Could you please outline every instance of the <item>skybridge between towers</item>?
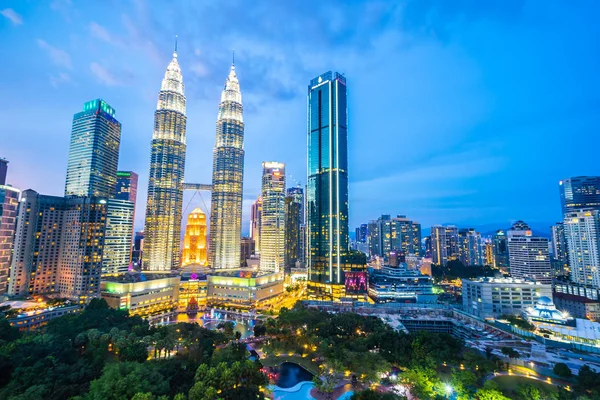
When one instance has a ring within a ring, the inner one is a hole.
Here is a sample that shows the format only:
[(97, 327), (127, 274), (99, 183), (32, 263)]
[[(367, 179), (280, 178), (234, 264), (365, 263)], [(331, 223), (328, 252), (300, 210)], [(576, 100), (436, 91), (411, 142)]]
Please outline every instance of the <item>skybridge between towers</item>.
[(188, 183), (183, 183), (183, 189), (186, 190), (204, 191), (208, 191), (212, 192), (212, 185), (210, 184), (189, 183)]

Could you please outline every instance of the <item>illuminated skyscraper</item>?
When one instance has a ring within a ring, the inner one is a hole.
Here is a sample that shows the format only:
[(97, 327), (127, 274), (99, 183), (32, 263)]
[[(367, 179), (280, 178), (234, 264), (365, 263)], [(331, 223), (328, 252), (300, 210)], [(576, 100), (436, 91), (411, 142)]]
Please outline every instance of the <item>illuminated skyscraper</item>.
[(203, 266), (207, 266), (207, 220), (205, 215), (200, 208), (195, 208), (188, 216), (184, 239), (184, 245), (182, 253), (182, 266), (195, 264)]
[(262, 191), (263, 206), (262, 211), (261, 234), (260, 238), (261, 244), (260, 269), (263, 271), (270, 271), (279, 272), (284, 268), (285, 246), (285, 211), (284, 207), (285, 199), (285, 188), (286, 184), (285, 175), (285, 164), (277, 162), (263, 162)]
[(114, 118), (115, 110), (103, 100), (97, 99), (85, 103), (82, 111), (74, 115), (70, 144), (65, 191), (65, 196), (96, 196), (109, 197), (114, 195), (115, 191), (116, 176), (118, 165), (121, 130), (121, 124)]
[(596, 209), (600, 210), (600, 176), (578, 176), (559, 181), (559, 187), (562, 212), (564, 216), (567, 212), (576, 211), (582, 209)]
[(8, 160), (0, 159), (0, 296), (7, 292), (7, 280), (9, 273), (11, 261), (11, 256), (16, 226), (16, 221), (20, 190), (5, 184)]
[(161, 85), (154, 121), (146, 213), (143, 261), (143, 269), (153, 271), (166, 271), (180, 267), (180, 241), (186, 145), (186, 101), (183, 80), (175, 49), (172, 60), (168, 66)]
[(302, 237), (303, 233), (304, 219), (303, 213), (304, 207), (304, 193), (302, 188), (298, 187), (292, 187), (287, 190), (287, 195), (285, 199), (285, 264), (286, 268), (290, 268), (294, 267), (297, 261), (304, 262), (304, 250)]
[(458, 228), (452, 225), (448, 226), (434, 225), (436, 226), (431, 227), (431, 242), (433, 263), (439, 265), (446, 265), (448, 261), (455, 260), (459, 257), (459, 241)]
[(131, 262), (132, 250), (135, 203), (132, 201), (113, 198), (108, 200), (106, 208), (106, 226), (105, 241), (102, 260), (102, 276), (112, 276), (126, 273)]
[(568, 257), (570, 261), (570, 275), (572, 282), (584, 285), (590, 285), (600, 289), (600, 211), (591, 209), (582, 210), (567, 212), (564, 217), (564, 230), (563, 234), (566, 240), (568, 252)]
[(344, 284), (343, 270), (348, 252), (348, 168), (347, 145), (347, 102), (346, 79), (343, 75), (329, 71), (311, 80), (308, 89), (308, 151), (307, 218), (308, 240), (307, 261), (309, 272), (310, 290), (318, 297), (326, 297), (332, 294), (333, 289), (330, 285), (339, 285)]
[(242, 97), (234, 65), (232, 64), (221, 98), (216, 126), (216, 141), (213, 153), (213, 166), (210, 229), (210, 250), (209, 254), (211, 267), (216, 269), (233, 268), (239, 268), (240, 263), (243, 186), (244, 152), (243, 144), (244, 132)]
[(253, 204), (251, 208), (250, 232), (250, 236), (255, 243), (255, 253), (260, 255), (260, 231), (261, 227), (262, 207), (262, 197), (258, 197), (256, 201)]

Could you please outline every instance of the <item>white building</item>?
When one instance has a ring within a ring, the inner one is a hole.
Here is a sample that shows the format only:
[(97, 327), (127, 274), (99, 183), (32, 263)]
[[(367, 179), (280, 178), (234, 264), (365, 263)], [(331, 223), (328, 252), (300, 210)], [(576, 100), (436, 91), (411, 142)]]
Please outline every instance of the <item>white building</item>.
[(524, 279), (532, 279), (541, 283), (550, 284), (552, 281), (552, 272), (549, 254), (549, 242), (547, 238), (539, 237), (532, 237), (530, 231), (525, 231), (528, 233), (521, 235), (509, 235), (508, 244), (510, 273), (513, 278)]
[(505, 314), (519, 314), (524, 310), (530, 307), (533, 307), (539, 297), (544, 296), (552, 297), (552, 289), (551, 284), (544, 284), (540, 282), (511, 278), (480, 278), (476, 279), (462, 279), (462, 285), (463, 307), (464, 311), (481, 318), (495, 317)]
[(566, 213), (564, 219), (564, 235), (566, 239), (571, 273), (571, 280), (576, 283), (583, 285), (591, 285), (595, 287), (600, 287), (600, 211), (596, 210), (583, 210)]

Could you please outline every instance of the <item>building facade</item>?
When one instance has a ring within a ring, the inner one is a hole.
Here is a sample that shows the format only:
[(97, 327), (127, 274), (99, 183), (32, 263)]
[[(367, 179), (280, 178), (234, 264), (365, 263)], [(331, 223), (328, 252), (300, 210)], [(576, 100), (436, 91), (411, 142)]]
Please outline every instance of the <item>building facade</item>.
[(285, 200), (285, 259), (284, 263), (286, 268), (293, 268), (297, 262), (304, 263), (304, 251), (303, 246), (304, 242), (302, 239), (303, 232), (302, 228), (303, 224), (303, 208), (304, 198), (302, 188), (289, 188)]
[(419, 270), (414, 270), (408, 269), (405, 263), (401, 263), (398, 267), (385, 266), (380, 270), (369, 270), (369, 285), (368, 289), (369, 297), (374, 301), (378, 303), (397, 302), (405, 303), (428, 302), (435, 302), (437, 297), (433, 295), (433, 281), (431, 276), (421, 274)]
[(458, 259), (459, 253), (459, 241), (458, 228), (455, 226), (446, 226), (436, 225), (431, 228), (431, 236), (432, 259), (434, 264), (439, 265), (446, 265), (448, 261), (454, 260)]
[(600, 211), (596, 210), (580, 210), (568, 212), (564, 215), (564, 234), (566, 241), (568, 252), (568, 257), (570, 264), (570, 277), (573, 282), (582, 285), (590, 285), (594, 287), (600, 288)]
[(242, 97), (239, 84), (234, 65), (232, 65), (222, 93), (216, 125), (216, 141), (213, 153), (212, 195), (211, 200), (209, 265), (215, 269), (238, 268), (240, 261), (240, 248), (243, 194), (244, 150), (243, 142), (244, 138), (244, 130)]
[(549, 245), (548, 238), (528, 236), (532, 234), (528, 231), (528, 235), (519, 235), (509, 236), (508, 242), (510, 275), (514, 278), (521, 279), (530, 279), (541, 283), (548, 284), (552, 283), (552, 271), (549, 253)]
[(563, 214), (581, 209), (595, 209), (600, 210), (600, 176), (578, 176), (559, 181), (559, 189), (561, 204), (561, 208)]
[(568, 249), (565, 235), (564, 222), (559, 222), (552, 226), (551, 225), (552, 243), (552, 253), (554, 260), (556, 260), (560, 270), (554, 271), (558, 275), (564, 275), (570, 273), (569, 261), (568, 257), (569, 257)]
[(149, 178), (145, 222), (145, 246), (143, 254), (143, 269), (151, 271), (169, 271), (180, 266), (180, 240), (186, 148), (186, 100), (182, 74), (175, 51), (165, 73), (159, 93), (157, 107), (154, 116), (154, 129), (152, 137)]
[(253, 239), (248, 237), (241, 237), (241, 255), (240, 264), (242, 268), (247, 268), (247, 260), (251, 258), (255, 253), (255, 243)]
[(494, 267), (500, 269), (509, 269), (508, 243), (508, 238), (504, 230), (497, 230), (492, 238), (493, 250), (494, 263)]
[(343, 75), (329, 71), (311, 80), (308, 89), (308, 146), (307, 224), (308, 236), (307, 263), (309, 270), (309, 289), (316, 297), (329, 297), (332, 293), (331, 285), (340, 285), (344, 283), (343, 270), (348, 250), (348, 181), (347, 126), (348, 120), (346, 79)]
[(286, 187), (285, 164), (277, 162), (263, 162), (262, 191), (262, 200), (263, 198), (262, 211), (260, 245), (261, 250), (260, 259), (260, 270), (265, 271), (278, 272), (283, 270), (285, 259), (285, 191)]
[(470, 314), (483, 318), (498, 317), (504, 314), (510, 314), (519, 315), (528, 308), (534, 306), (538, 298), (545, 296), (552, 296), (552, 285), (528, 280), (509, 278), (481, 278), (477, 279), (462, 279), (463, 310)]
[(459, 234), (459, 259), (465, 266), (485, 265), (485, 243), (484, 243), (480, 233), (475, 231), (472, 227), (467, 229), (459, 229), (458, 236)]
[(183, 248), (182, 253), (182, 266), (192, 265), (207, 266), (208, 264), (207, 251), (207, 218), (200, 208), (195, 208), (188, 216), (185, 231)]
[(16, 227), (16, 221), (19, 201), (20, 191), (12, 186), (6, 185), (6, 168), (1, 165), (7, 166), (7, 160), (0, 160), (0, 169), (4, 168), (4, 171), (0, 173), (0, 296), (4, 295), (8, 289), (8, 280), (12, 257), (13, 246)]
[(65, 188), (65, 196), (88, 196), (111, 197), (115, 192), (116, 176), (118, 165), (121, 131), (121, 124), (114, 118), (115, 110), (103, 100), (97, 99), (85, 103), (82, 111), (74, 115), (72, 127)]
[(366, 228), (364, 229), (369, 232), (368, 239), (371, 256), (381, 256), (388, 260), (391, 252), (417, 255), (418, 256), (422, 255), (421, 246), (421, 226), (418, 222), (410, 220), (403, 215), (399, 215), (393, 219), (390, 215), (382, 215), (378, 220), (370, 222), (368, 226), (372, 226), (372, 229)]
[(255, 253), (260, 255), (260, 231), (261, 227), (262, 207), (262, 197), (258, 197), (256, 201), (252, 205), (251, 209), (250, 230), (250, 237), (254, 240), (255, 244)]
[(207, 303), (216, 307), (234, 307), (240, 309), (248, 309), (256, 307), (267, 301), (275, 298), (283, 293), (283, 272), (259, 272), (237, 269), (239, 270), (219, 271), (215, 272), (208, 275)]
[(105, 246), (103, 251), (102, 268), (102, 275), (104, 276), (121, 274), (127, 272), (132, 260), (133, 229), (135, 212), (135, 202), (113, 198), (107, 200), (106, 225)]

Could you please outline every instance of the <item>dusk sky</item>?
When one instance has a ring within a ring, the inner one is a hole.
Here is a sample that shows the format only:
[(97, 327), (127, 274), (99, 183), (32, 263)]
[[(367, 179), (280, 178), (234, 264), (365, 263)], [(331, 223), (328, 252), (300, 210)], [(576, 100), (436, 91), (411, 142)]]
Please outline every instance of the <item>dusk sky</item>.
[[(244, 230), (247, 232), (250, 205), (260, 193), (261, 161), (279, 161), (287, 163), (288, 186), (306, 183), (306, 95), (309, 80), (328, 70), (343, 72), (347, 78), (349, 106), (350, 229), (382, 214), (404, 214), (422, 223), (424, 228), (439, 223), (503, 228), (518, 218), (542, 228), (560, 219), (558, 180), (571, 176), (600, 174), (598, 151), (600, 143), (600, 3), (596, 1), (441, 0), (395, 1), (325, 1), (321, 0), (193, 1), (123, 0), (81, 1), (1, 0), (0, 5), (0, 156), (10, 160), (8, 182), (22, 190), (30, 188), (45, 194), (63, 195), (72, 119), (86, 101), (101, 97), (116, 109), (116, 117), (122, 124), (120, 169), (136, 171), (140, 176), (135, 228), (143, 228), (154, 112), (162, 76), (172, 56), (175, 35), (179, 35), (179, 60), (183, 73), (187, 99), (187, 182), (210, 183), (216, 120), (221, 91), (230, 66), (232, 49), (243, 96), (245, 131)], [(183, 201), (186, 213), (203, 203), (189, 192)], [(202, 193), (209, 206), (210, 194)]]

